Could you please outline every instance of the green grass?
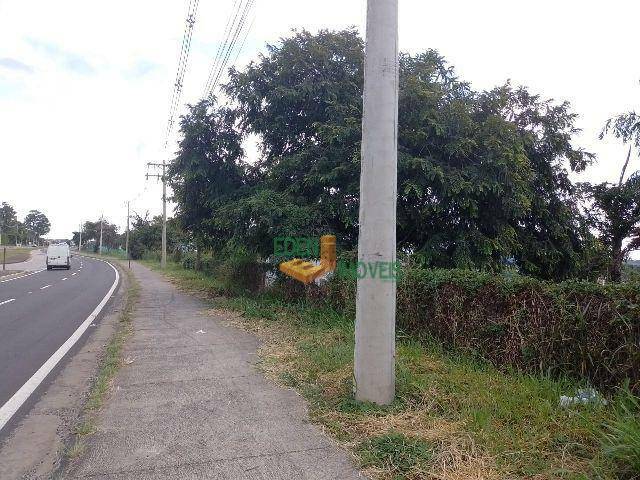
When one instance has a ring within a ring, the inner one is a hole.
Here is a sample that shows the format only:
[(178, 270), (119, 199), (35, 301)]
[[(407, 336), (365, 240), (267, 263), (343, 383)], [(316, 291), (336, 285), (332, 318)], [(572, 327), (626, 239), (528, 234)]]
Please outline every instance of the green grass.
[(82, 454), (85, 449), (84, 437), (91, 435), (97, 431), (95, 423), (95, 414), (102, 406), (111, 387), (112, 381), (122, 364), (122, 350), (126, 339), (131, 332), (132, 315), (139, 296), (139, 286), (136, 279), (129, 270), (125, 270), (128, 282), (128, 288), (125, 294), (124, 304), (119, 316), (116, 331), (106, 346), (104, 355), (100, 361), (97, 375), (94, 381), (85, 404), (81, 422), (75, 426), (73, 443), (67, 449), (65, 453), (67, 457), (74, 458)]
[(426, 442), (395, 432), (369, 438), (358, 445), (357, 450), (363, 467), (376, 467), (381, 470), (389, 472), (395, 478), (405, 478), (410, 474), (419, 475), (424, 467), (428, 467), (433, 458), (434, 446)]
[[(171, 263), (164, 273), (181, 287), (208, 296), (217, 307), (242, 313), (241, 326), (263, 337), (265, 345), (261, 352), (261, 367), (268, 376), (299, 391), (309, 402), (311, 417), (352, 450), (366, 470), (376, 478), (463, 478), (610, 479), (630, 477), (628, 471), (638, 473), (639, 427), (637, 409), (621, 409), (622, 397), (612, 399), (609, 405), (582, 405), (565, 408), (559, 406), (559, 395), (572, 395), (584, 384), (571, 380), (501, 371), (487, 363), (445, 350), (438, 344), (398, 333), (396, 364), (396, 400), (388, 408), (356, 402), (353, 397), (352, 367), (354, 339), (354, 319), (332, 309), (301, 302), (290, 304), (268, 295), (222, 298), (220, 282), (202, 273), (183, 269)], [(154, 262), (145, 262), (153, 268), (160, 268)]]
[(615, 418), (611, 421), (606, 423), (602, 435), (602, 443), (605, 454), (614, 461), (618, 467), (622, 477), (631, 479), (640, 477), (640, 401), (629, 394), (623, 394), (619, 402)]
[(109, 389), (113, 378), (121, 366), (122, 361), (121, 354), (124, 343), (131, 331), (131, 321), (133, 310), (139, 296), (139, 286), (133, 274), (126, 270), (128, 277), (129, 287), (126, 293), (125, 303), (120, 313), (118, 326), (116, 332), (107, 345), (105, 351), (105, 355), (100, 364), (98, 374), (89, 395), (85, 408), (88, 410), (95, 410), (100, 408), (104, 401), (105, 396)]
[[(4, 257), (5, 261), (3, 262), (8, 265), (11, 264), (23, 262), (29, 259), (31, 254), (32, 248), (14, 247), (8, 247), (2, 246), (0, 249), (0, 268)], [(3, 255), (6, 247), (6, 257)]]

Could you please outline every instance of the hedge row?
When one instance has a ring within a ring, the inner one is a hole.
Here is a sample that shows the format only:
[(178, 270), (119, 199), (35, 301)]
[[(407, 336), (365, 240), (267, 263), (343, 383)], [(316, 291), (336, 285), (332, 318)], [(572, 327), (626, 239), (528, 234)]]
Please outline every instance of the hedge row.
[[(514, 367), (522, 371), (547, 373), (588, 379), (593, 386), (609, 391), (628, 380), (633, 391), (640, 391), (640, 285), (634, 283), (603, 285), (586, 282), (549, 283), (517, 275), (495, 275), (463, 270), (412, 269), (405, 272), (397, 285), (397, 327), (409, 333), (434, 337), (448, 346), (483, 358), (500, 367)], [(327, 297), (338, 307), (354, 313), (355, 281), (335, 278), (327, 286)]]
[[(404, 270), (397, 284), (397, 324), (399, 330), (419, 336), (436, 338), (446, 346), (487, 360), (500, 367), (588, 379), (592, 385), (603, 390), (611, 390), (628, 380), (633, 391), (640, 392), (640, 284), (634, 282), (603, 285), (587, 282), (550, 283), (514, 274), (497, 275), (466, 270), (442, 270), (414, 267)], [(302, 298), (331, 305), (352, 318), (355, 314), (355, 279), (335, 277), (322, 287), (313, 286), (307, 287), (296, 281), (281, 278), (269, 292), (285, 301), (298, 301)], [(203, 268), (222, 280), (226, 293), (255, 291), (261, 288), (265, 270), (274, 269), (274, 265), (257, 265), (249, 257), (232, 255), (222, 259), (203, 259)], [(185, 258), (184, 267), (193, 269), (193, 259)]]

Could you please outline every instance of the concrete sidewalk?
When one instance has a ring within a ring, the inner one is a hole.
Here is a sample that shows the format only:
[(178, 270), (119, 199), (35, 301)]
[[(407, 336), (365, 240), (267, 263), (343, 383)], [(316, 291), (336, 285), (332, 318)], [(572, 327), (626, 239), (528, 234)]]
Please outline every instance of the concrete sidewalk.
[(304, 401), (292, 391), (280, 388), (267, 381), (255, 368), (258, 341), (252, 335), (221, 324), (222, 319), (205, 315), (206, 305), (199, 300), (179, 292), (159, 275), (140, 265), (131, 264), (141, 286), (141, 295), (134, 317), (134, 334), (127, 342), (124, 355), (131, 363), (123, 367), (116, 377), (113, 391), (99, 415), (98, 432), (89, 438), (87, 451), (68, 466), (62, 478), (147, 479), (336, 479), (345, 480), (361, 478), (345, 452), (340, 449), (315, 426), (309, 423)]

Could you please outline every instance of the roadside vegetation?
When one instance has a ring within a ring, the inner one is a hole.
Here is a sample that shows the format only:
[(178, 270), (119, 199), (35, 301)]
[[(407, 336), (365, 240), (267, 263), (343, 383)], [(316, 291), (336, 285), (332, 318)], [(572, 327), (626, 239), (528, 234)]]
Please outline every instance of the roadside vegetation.
[(74, 430), (74, 436), (69, 447), (65, 453), (68, 458), (74, 458), (83, 453), (85, 446), (85, 436), (95, 433), (96, 427), (94, 422), (96, 413), (102, 406), (111, 387), (113, 379), (123, 364), (122, 351), (126, 339), (132, 331), (132, 315), (139, 296), (139, 285), (133, 274), (127, 269), (120, 269), (127, 275), (127, 289), (124, 294), (124, 303), (119, 315), (115, 333), (105, 348), (104, 355), (99, 361), (97, 374), (90, 391), (82, 413), (80, 421)]
[[(4, 259), (4, 263), (8, 265), (11, 264), (23, 262), (29, 259), (31, 254), (32, 248), (28, 248), (4, 246), (0, 246), (0, 266)], [(4, 254), (6, 247), (6, 257)]]
[(45, 214), (37, 210), (30, 210), (28, 214), (24, 217), (23, 221), (19, 220), (15, 208), (7, 202), (0, 202), (0, 245), (40, 244), (40, 237), (47, 234), (50, 230), (50, 222)]
[[(640, 146), (640, 118), (633, 110), (603, 121), (602, 136), (613, 135), (628, 147), (626, 159), (603, 159), (615, 167), (617, 181), (592, 184), (573, 181), (598, 159), (575, 143), (577, 116), (566, 102), (551, 100), (510, 82), (482, 91), (473, 89), (435, 49), (399, 55), (397, 250), (406, 274), (397, 284), (397, 401), (387, 409), (353, 401), (352, 366), (355, 281), (335, 278), (322, 287), (306, 287), (278, 277), (274, 261), (274, 238), (336, 236), (338, 252), (348, 260), (356, 258), (358, 236), (364, 42), (356, 30), (290, 33), (241, 70), (231, 70), (221, 98), (207, 98), (190, 107), (181, 119), (178, 149), (168, 168), (176, 216), (168, 224), (169, 277), (213, 302), (213, 308), (233, 311), (233, 322), (265, 338), (262, 367), (277, 381), (297, 389), (310, 401), (312, 417), (351, 450), (369, 474), (386, 479), (446, 478), (623, 479), (640, 478), (638, 439), (640, 376), (640, 290), (637, 271), (629, 265), (630, 254), (640, 248), (640, 172), (627, 171)], [(131, 237), (131, 256), (157, 265), (161, 219), (135, 215)], [(249, 158), (244, 148), (248, 139), (257, 141), (257, 158)], [(122, 234), (112, 241), (123, 246)]]
[[(607, 404), (596, 402), (582, 405), (560, 406), (560, 395), (571, 396), (588, 384), (575, 378), (526, 373), (513, 369), (500, 369), (476, 356), (448, 348), (436, 339), (401, 331), (397, 334), (397, 400), (390, 406), (384, 408), (354, 401), (352, 390), (353, 316), (324, 302), (290, 294), (289, 287), (278, 286), (252, 295), (238, 285), (233, 286), (225, 275), (194, 271), (172, 261), (164, 273), (180, 286), (211, 301), (213, 313), (225, 312), (233, 325), (253, 332), (263, 339), (261, 367), (273, 380), (298, 390), (309, 401), (311, 417), (354, 454), (363, 469), (375, 479), (463, 479), (540, 478), (593, 479), (635, 478), (638, 474), (638, 402), (624, 387), (607, 394)], [(147, 261), (148, 265), (158, 268), (157, 262)]]

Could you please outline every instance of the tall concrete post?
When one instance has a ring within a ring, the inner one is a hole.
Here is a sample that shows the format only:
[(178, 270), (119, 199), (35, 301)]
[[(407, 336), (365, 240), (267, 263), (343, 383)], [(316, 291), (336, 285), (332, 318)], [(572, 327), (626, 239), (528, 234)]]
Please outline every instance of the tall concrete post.
[[(398, 0), (368, 0), (367, 18), (360, 197), (358, 256), (360, 274), (364, 273), (363, 265), (383, 265), (383, 271), (395, 267), (396, 255), (397, 132), (398, 100)], [(367, 268), (368, 275), (358, 279), (357, 288), (355, 346), (355, 366), (356, 400), (387, 404), (393, 401), (395, 393), (395, 330), (396, 284), (381, 275), (371, 276), (372, 268)]]
[(82, 222), (80, 222), (79, 235), (79, 240), (78, 249), (79, 253), (81, 251), (82, 243)]
[(129, 238), (130, 218), (130, 203), (131, 202), (127, 201), (127, 215), (126, 230), (126, 234), (125, 251), (127, 259), (129, 258)]
[(103, 215), (101, 215), (100, 226), (100, 230), (99, 249), (99, 255), (102, 255), (103, 243)]
[(162, 235), (162, 243), (161, 262), (161, 266), (163, 269), (166, 268), (167, 256), (167, 217), (166, 202), (167, 204), (166, 187), (167, 180), (166, 175), (166, 163), (163, 159), (162, 170), (162, 179), (163, 189), (162, 193), (163, 205), (163, 212)]

